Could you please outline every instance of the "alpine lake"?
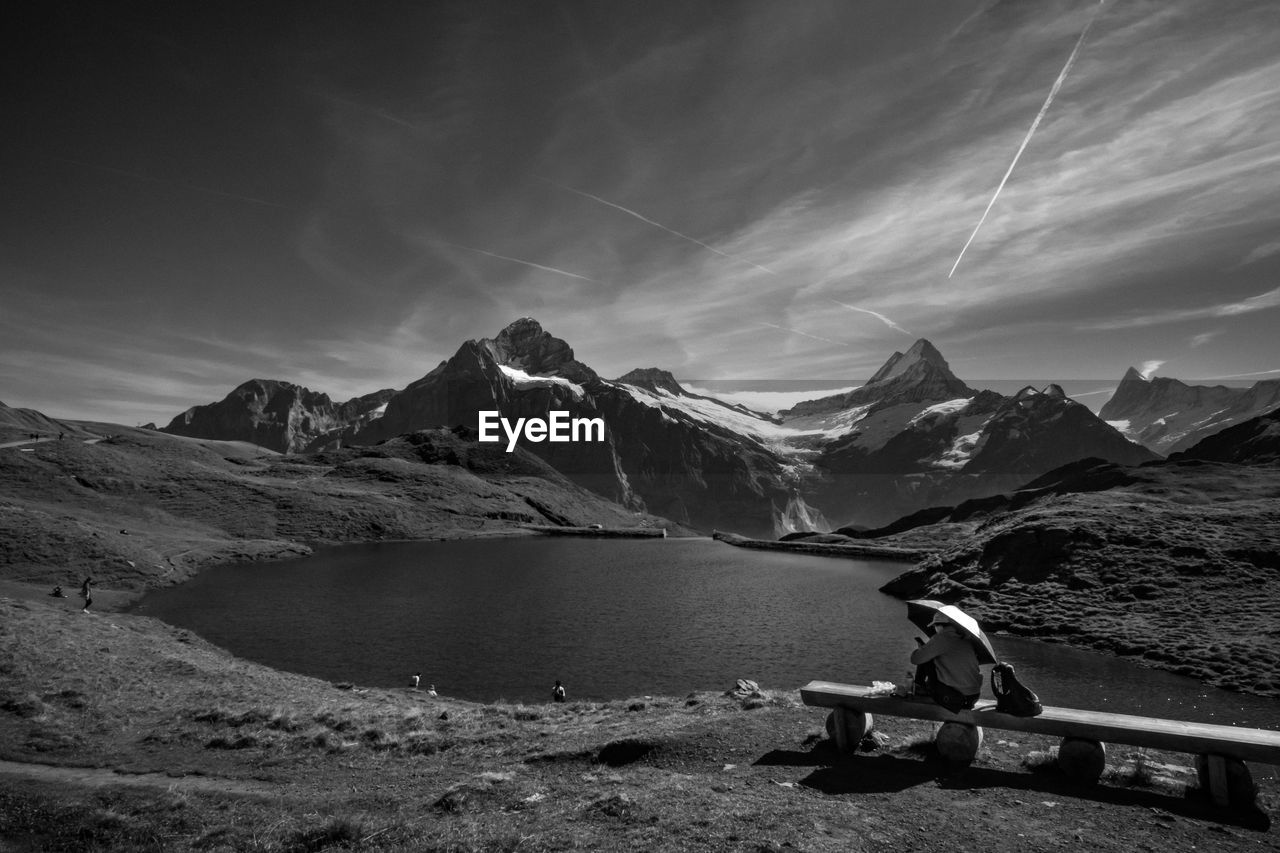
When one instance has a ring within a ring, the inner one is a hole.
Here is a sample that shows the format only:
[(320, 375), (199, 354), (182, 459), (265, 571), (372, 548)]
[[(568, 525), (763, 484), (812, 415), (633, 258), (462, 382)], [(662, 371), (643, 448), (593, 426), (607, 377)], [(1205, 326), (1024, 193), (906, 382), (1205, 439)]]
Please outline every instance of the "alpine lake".
[[(848, 683), (903, 682), (917, 629), (907, 621), (905, 603), (878, 591), (909, 564), (741, 549), (707, 539), (602, 539), (567, 537), (512, 537), (438, 542), (400, 542), (331, 547), (297, 560), (227, 565), (207, 570), (185, 584), (149, 592), (131, 609), (189, 630), (245, 659), (335, 682), (406, 689), (417, 672), (442, 695), (479, 701), (546, 702), (556, 679), (565, 682), (569, 700), (602, 700), (730, 689), (742, 677), (771, 689), (791, 689), (815, 679)], [(1265, 728), (1280, 728), (1280, 702), (1211, 688), (1194, 680), (1110, 656), (1027, 639), (992, 635), (996, 652), (1046, 704)]]

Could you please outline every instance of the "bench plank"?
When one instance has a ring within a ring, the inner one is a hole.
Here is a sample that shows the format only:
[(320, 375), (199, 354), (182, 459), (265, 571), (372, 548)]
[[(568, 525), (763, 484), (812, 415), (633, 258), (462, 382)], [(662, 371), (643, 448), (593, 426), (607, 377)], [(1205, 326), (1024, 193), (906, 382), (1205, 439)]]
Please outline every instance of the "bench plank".
[(805, 705), (834, 708), (841, 707), (870, 713), (937, 721), (956, 721), (984, 727), (1066, 737), (1074, 737), (1179, 752), (1224, 756), (1250, 761), (1280, 765), (1280, 731), (1188, 722), (1121, 714), (1052, 707), (1045, 707), (1041, 716), (1019, 717), (994, 711), (994, 701), (981, 702), (972, 710), (953, 713), (927, 699), (869, 695), (875, 691), (871, 687), (814, 681), (800, 689)]

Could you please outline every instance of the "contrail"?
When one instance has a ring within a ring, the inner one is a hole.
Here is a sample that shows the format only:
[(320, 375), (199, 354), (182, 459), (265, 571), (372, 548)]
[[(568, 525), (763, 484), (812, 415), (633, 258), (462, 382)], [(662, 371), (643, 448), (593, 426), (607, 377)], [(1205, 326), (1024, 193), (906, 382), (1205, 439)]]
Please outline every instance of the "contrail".
[[(948, 277), (952, 277), (965, 252), (976, 236), (1032, 137), (1066, 78), (1089, 31), (1097, 17), (1099, 9), (1094, 12), (1079, 37), (1065, 64), (1053, 85), (1045, 101), (1030, 127), (977, 225), (969, 237), (952, 267)], [(1099, 0), (1100, 7), (1104, 0)]]
[(837, 300), (829, 300), (836, 304), (850, 310), (870, 315), (878, 319), (892, 329), (907, 335), (912, 335), (909, 331), (902, 327), (886, 316), (878, 312), (868, 309), (858, 307), (841, 302)]
[(831, 344), (843, 346), (847, 346), (847, 344), (814, 335), (798, 330), (769, 323), (760, 322), (758, 325), (772, 328), (800, 335)]
[(203, 186), (171, 181), (144, 174), (103, 165), (50, 155), (46, 155), (50, 159), (69, 164), (124, 176), (147, 182), (176, 187), (278, 209), (296, 211), (296, 208), (263, 199), (231, 193)]
[(1265, 375), (1273, 373), (1280, 373), (1280, 368), (1276, 369), (1259, 371), (1248, 373), (1210, 377), (1212, 379), (1226, 379), (1245, 378)]
[(507, 261), (565, 276), (594, 283), (600, 283), (596, 280), (579, 274), (525, 260), (507, 256), (485, 250), (441, 240), (440, 242), (450, 246), (490, 257)]
[(771, 275), (778, 275), (773, 270), (743, 258), (726, 253), (697, 239), (672, 229), (637, 212), (597, 196), (539, 176), (534, 175), (537, 179), (561, 189), (605, 205), (625, 213), (646, 223), (689, 242), (695, 244), (724, 258), (746, 264)]

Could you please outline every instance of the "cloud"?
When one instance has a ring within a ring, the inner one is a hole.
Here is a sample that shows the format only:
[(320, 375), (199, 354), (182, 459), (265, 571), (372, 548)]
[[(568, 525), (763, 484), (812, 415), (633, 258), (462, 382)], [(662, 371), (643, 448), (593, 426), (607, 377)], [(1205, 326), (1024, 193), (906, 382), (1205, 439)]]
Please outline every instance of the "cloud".
[(635, 211), (597, 196), (548, 179), (539, 177), (538, 179), (558, 188), (594, 201), (627, 214), (643, 222), (730, 260), (748, 265), (771, 275), (776, 275), (773, 270), (744, 258), (726, 253), (700, 240), (682, 233), (649, 218)]
[(1263, 244), (1257, 247), (1250, 252), (1241, 261), (1239, 266), (1245, 266), (1252, 263), (1267, 257), (1280, 253), (1280, 241)]
[(1143, 362), (1142, 366), (1138, 371), (1144, 379), (1150, 379), (1156, 370), (1166, 363), (1164, 360), (1148, 360)]
[(1208, 343), (1222, 333), (1222, 330), (1216, 330), (1194, 335), (1189, 342), (1191, 347), (1199, 347)]
[(762, 323), (757, 324), (761, 326), (772, 328), (807, 337), (812, 339), (831, 344), (841, 346), (848, 346), (848, 344), (843, 343), (815, 335), (799, 330), (770, 323)]
[(900, 332), (907, 335), (913, 334), (908, 331), (883, 314), (869, 309), (861, 308), (836, 300), (831, 300), (833, 303), (852, 311), (863, 313), (876, 318), (893, 330)]
[(579, 274), (525, 260), (520, 259), (485, 250), (447, 241), (442, 241), (453, 247), (467, 251), (510, 262), (523, 265), (527, 267), (594, 283), (599, 282), (595, 279)]
[(1243, 300), (1198, 308), (1186, 309), (1174, 309), (1130, 316), (1088, 325), (1082, 328), (1099, 329), (1122, 329), (1165, 324), (1200, 319), (1231, 317), (1268, 309), (1280, 306), (1280, 286), (1270, 291)]
[(1263, 376), (1276, 373), (1280, 373), (1280, 368), (1275, 369), (1236, 374), (1209, 377), (1209, 379), (1229, 379), (1246, 378), (1258, 376)]

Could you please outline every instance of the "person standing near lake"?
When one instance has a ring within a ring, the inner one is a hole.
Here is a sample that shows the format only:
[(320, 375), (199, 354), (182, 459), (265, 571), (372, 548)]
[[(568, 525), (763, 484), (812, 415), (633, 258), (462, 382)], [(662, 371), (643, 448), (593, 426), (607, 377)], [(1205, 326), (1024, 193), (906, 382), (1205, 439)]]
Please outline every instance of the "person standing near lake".
[(564, 703), (566, 700), (566, 691), (560, 680), (556, 680), (552, 693), (553, 701), (557, 703)]
[(421, 673), (419, 672), (414, 674), (411, 678), (411, 688), (415, 690), (419, 690), (419, 686)]
[(921, 645), (911, 653), (910, 661), (917, 666), (915, 685), (923, 686), (925, 694), (952, 712), (973, 708), (980, 695), (982, 679), (976, 652), (972, 642), (947, 616), (937, 612), (929, 625), (936, 631), (926, 643), (917, 639)]

